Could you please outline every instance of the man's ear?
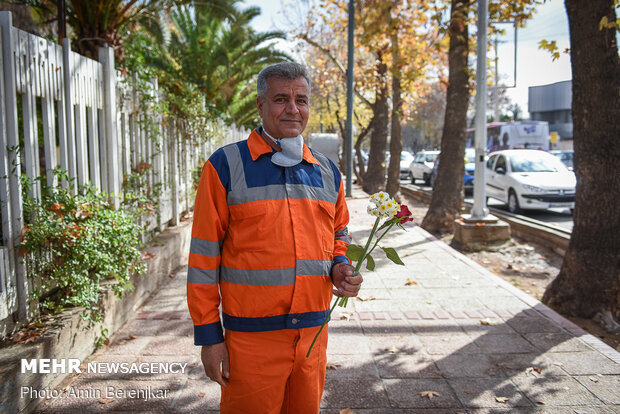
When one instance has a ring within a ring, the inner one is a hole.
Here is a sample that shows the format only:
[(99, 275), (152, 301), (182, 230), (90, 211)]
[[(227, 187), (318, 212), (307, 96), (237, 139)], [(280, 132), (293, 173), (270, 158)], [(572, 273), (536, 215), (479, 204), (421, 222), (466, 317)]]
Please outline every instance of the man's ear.
[(256, 102), (258, 112), (262, 119), (262, 112), (263, 100), (259, 97), (257, 95)]

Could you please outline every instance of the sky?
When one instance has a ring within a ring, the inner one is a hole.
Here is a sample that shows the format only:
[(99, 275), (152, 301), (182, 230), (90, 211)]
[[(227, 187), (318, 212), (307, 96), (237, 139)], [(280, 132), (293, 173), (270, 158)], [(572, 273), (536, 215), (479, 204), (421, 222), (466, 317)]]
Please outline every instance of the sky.
[[(517, 36), (517, 79), (516, 88), (507, 88), (507, 94), (512, 102), (519, 104), (524, 114), (527, 115), (528, 87), (548, 84), (571, 79), (570, 56), (562, 52), (560, 58), (552, 62), (551, 53), (537, 48), (540, 40), (556, 41), (561, 52), (569, 48), (568, 31), (568, 22), (563, 0), (547, 0), (543, 5), (539, 6), (533, 18), (526, 23), (526, 27), (518, 29)], [(507, 33), (498, 40), (498, 70), (501, 84), (513, 86), (514, 82), (514, 33), (513, 26), (509, 24), (501, 24)], [(280, 0), (245, 0), (244, 5), (249, 6), (259, 6), (263, 13), (253, 20), (252, 24), (256, 30), (261, 31), (281, 29), (278, 25), (284, 13)], [(489, 50), (487, 55), (492, 65), (495, 57), (495, 50)], [(287, 51), (291, 51), (292, 47), (283, 42), (278, 46)]]

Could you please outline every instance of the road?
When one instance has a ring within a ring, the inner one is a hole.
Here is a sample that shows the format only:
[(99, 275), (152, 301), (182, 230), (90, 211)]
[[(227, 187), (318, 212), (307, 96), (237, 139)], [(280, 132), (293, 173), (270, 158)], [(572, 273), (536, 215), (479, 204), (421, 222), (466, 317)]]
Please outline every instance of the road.
[[(555, 209), (541, 210), (526, 210), (521, 214), (531, 218), (566, 229), (572, 230), (573, 226), (573, 219), (569, 209), (565, 209), (553, 208)], [(489, 207), (497, 208), (508, 211), (507, 207), (501, 202), (497, 200), (491, 199), (489, 201)], [(432, 191), (431, 186), (427, 186), (419, 179), (414, 186), (424, 190)], [(466, 197), (465, 201), (473, 204), (473, 196), (470, 192)], [(410, 180), (401, 180), (401, 185), (411, 185)]]

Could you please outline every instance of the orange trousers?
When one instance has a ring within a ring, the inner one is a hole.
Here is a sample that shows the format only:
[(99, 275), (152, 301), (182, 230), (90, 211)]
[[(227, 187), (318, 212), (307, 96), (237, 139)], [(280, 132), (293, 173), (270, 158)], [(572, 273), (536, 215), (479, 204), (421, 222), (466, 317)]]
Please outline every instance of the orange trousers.
[(228, 386), (222, 389), (220, 409), (221, 414), (318, 414), (325, 381), (326, 365), (327, 325), (313, 347), (310, 357), (306, 359), (306, 354), (319, 327), (261, 332), (248, 332), (226, 331), (225, 340), (230, 358), (230, 376)]

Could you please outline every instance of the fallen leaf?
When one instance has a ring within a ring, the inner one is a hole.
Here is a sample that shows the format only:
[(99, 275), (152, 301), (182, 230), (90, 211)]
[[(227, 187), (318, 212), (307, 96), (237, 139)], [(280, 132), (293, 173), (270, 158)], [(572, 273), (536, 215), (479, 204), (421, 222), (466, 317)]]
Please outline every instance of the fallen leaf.
[(589, 377), (589, 379), (593, 382), (598, 383), (599, 381), (598, 379), (593, 377)]
[(35, 341), (41, 334), (41, 333), (37, 331), (32, 331), (24, 330), (19, 332), (18, 332), (11, 337), (12, 342), (20, 344), (27, 344)]
[(199, 397), (204, 397), (206, 394), (204, 392), (200, 392), (199, 395)]
[(497, 402), (504, 403), (508, 402), (509, 398), (507, 397), (495, 397), (495, 399)]
[(338, 369), (341, 365), (340, 363), (336, 362), (328, 362), (326, 366), (326, 369), (330, 370), (334, 370)]
[(541, 401), (536, 401), (536, 404), (541, 405), (545, 405), (545, 403)]
[(386, 349), (386, 352), (390, 353), (394, 353), (398, 352), (398, 349), (396, 347), (392, 346), (392, 347)]
[(365, 296), (357, 296), (356, 299), (363, 302), (366, 301), (376, 300), (376, 297), (372, 296), (367, 297)]
[(414, 281), (409, 278), (408, 278), (405, 284), (405, 286), (417, 285), (419, 283), (415, 281)]
[(350, 408), (346, 408), (341, 410), (340, 409), (339, 414), (355, 414)]
[(97, 401), (101, 404), (107, 404), (114, 401), (116, 399), (112, 398), (107, 398), (105, 397), (100, 399)]
[(154, 258), (155, 257), (153, 253), (147, 251), (143, 251), (142, 254), (142, 259), (145, 260), (149, 260)]
[(481, 325), (490, 326), (496, 325), (496, 323), (487, 318), (485, 319), (480, 320), (480, 323)]
[(418, 394), (423, 398), (426, 397), (430, 400), (434, 397), (439, 397), (440, 395), (440, 394), (434, 391), (423, 391)]
[(168, 277), (171, 278), (171, 279), (176, 277), (176, 273), (173, 272), (169, 274)]
[(133, 340), (137, 338), (137, 336), (131, 335), (129, 335), (127, 339), (129, 340)]
[(485, 223), (481, 222), (478, 222), (474, 224), (479, 227), (485, 226)]
[(536, 369), (532, 367), (527, 367), (525, 371), (526, 374), (529, 375), (536, 377), (540, 374), (541, 370), (540, 369)]
[(340, 320), (345, 320), (349, 321), (352, 315), (349, 313), (344, 312), (340, 314)]

